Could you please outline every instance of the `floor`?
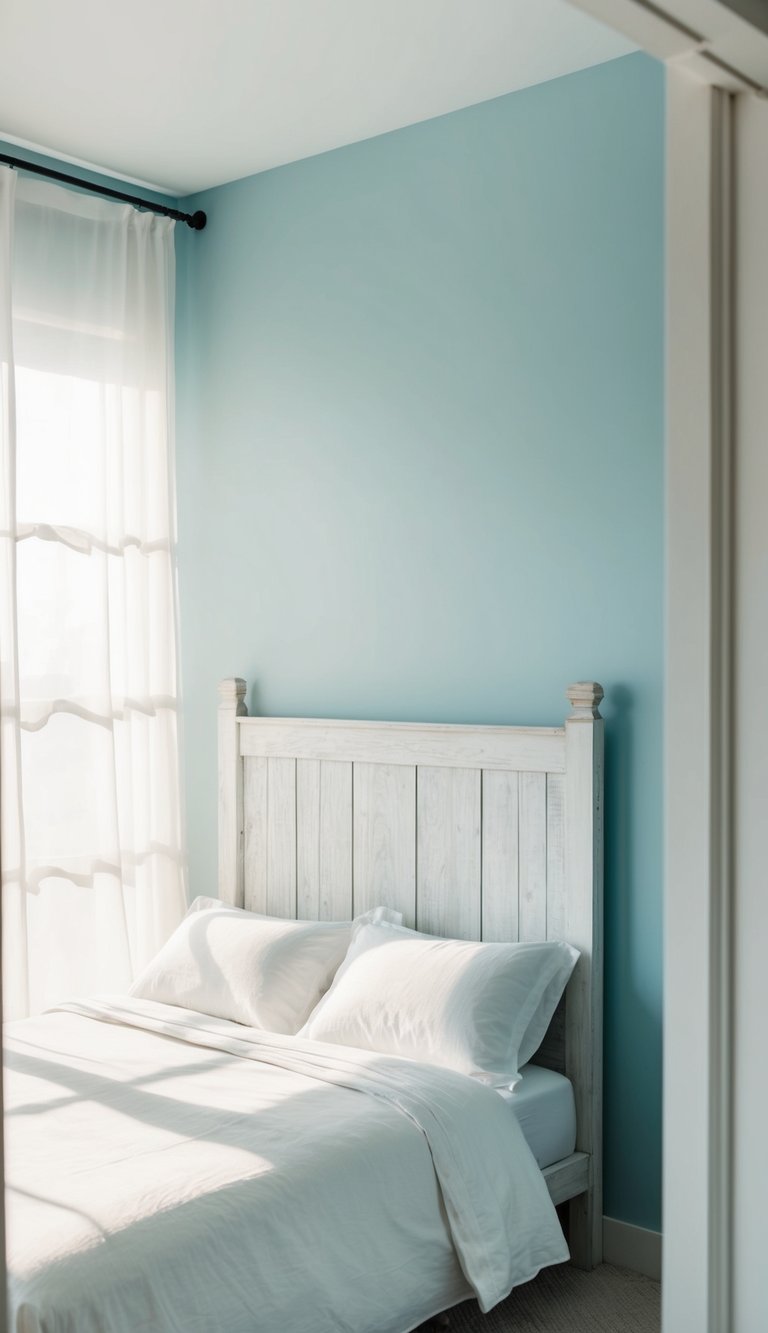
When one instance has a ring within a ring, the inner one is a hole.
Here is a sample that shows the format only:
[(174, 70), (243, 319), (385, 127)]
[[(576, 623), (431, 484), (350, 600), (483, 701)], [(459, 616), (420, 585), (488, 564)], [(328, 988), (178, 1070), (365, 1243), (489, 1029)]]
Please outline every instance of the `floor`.
[(435, 1322), (424, 1326), (424, 1333), (444, 1327), (451, 1333), (660, 1333), (660, 1285), (650, 1279), (626, 1270), (603, 1265), (592, 1272), (583, 1272), (566, 1264), (545, 1270), (532, 1282), (517, 1289), (506, 1300), (484, 1316), (474, 1302), (467, 1302), (449, 1312), (447, 1325)]

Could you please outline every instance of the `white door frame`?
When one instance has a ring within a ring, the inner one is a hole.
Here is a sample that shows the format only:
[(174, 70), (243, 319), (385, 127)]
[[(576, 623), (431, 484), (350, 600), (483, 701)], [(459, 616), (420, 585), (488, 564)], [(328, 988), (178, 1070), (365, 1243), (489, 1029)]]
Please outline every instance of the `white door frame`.
[(731, 776), (732, 764), (733, 559), (732, 554), (733, 397), (732, 389), (733, 329), (733, 96), (671, 68), (667, 82), (667, 390), (665, 792), (664, 1276), (662, 1328), (670, 1333), (723, 1333), (731, 1328), (730, 1097), (732, 830)]
[(768, 150), (768, 106), (753, 95), (768, 88), (768, 35), (734, 12), (732, 0), (571, 0), (667, 63), (667, 351), (665, 821), (664, 1284), (663, 1333), (747, 1333), (767, 1327), (765, 1287), (755, 1240), (764, 1195), (761, 1097), (768, 1096), (762, 1018), (768, 999), (768, 969), (760, 955), (768, 925), (763, 824), (768, 806), (768, 742), (764, 680), (768, 651), (768, 373), (764, 360), (768, 337), (768, 193), (764, 165)]
[(768, 1057), (764, 1015), (768, 1006), (768, 906), (765, 823), (768, 810), (768, 710), (764, 699), (768, 652), (768, 198), (768, 107), (766, 100), (707, 87), (672, 69), (668, 77), (667, 255), (667, 657), (665, 755), (666, 810), (665, 859), (664, 1333), (756, 1333), (768, 1327), (768, 1296), (760, 1241), (766, 1184), (764, 1134)]
[(735, 327), (734, 397), (736, 402), (735, 463), (733, 473), (733, 829), (731, 951), (731, 1027), (729, 1032), (732, 1104), (730, 1144), (732, 1303), (730, 1326), (734, 1333), (759, 1333), (768, 1328), (768, 1296), (762, 1238), (766, 1188), (768, 1184), (764, 1137), (768, 1088), (768, 1040), (764, 1023), (768, 1004), (768, 969), (765, 952), (768, 935), (768, 876), (766, 872), (766, 815), (768, 811), (768, 708), (765, 697), (768, 660), (768, 376), (765, 371), (768, 342), (768, 184), (768, 104), (764, 98), (737, 99), (734, 161), (736, 210)]

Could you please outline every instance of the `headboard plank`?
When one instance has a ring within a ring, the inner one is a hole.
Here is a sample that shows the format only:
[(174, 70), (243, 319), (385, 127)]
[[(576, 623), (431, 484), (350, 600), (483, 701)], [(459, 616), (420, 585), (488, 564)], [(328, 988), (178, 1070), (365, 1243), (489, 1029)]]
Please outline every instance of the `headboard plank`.
[(554, 940), (566, 939), (565, 868), (565, 775), (549, 773), (547, 777), (546, 802), (547, 835), (546, 896), (546, 938)]
[(417, 775), (417, 893), (416, 916), (418, 929), (434, 934), (478, 940), (481, 930), (481, 773), (478, 769), (419, 767)]
[[(268, 906), (267, 821), (268, 797), (268, 759), (253, 757), (243, 762), (243, 839), (244, 843), (243, 904), (248, 910), (266, 914)], [(220, 885), (220, 896), (225, 896)]]
[(296, 760), (292, 758), (271, 758), (267, 760), (268, 780), (266, 834), (267, 840), (267, 913), (280, 917), (295, 917), (297, 904), (296, 849), (297, 840), (296, 797)]
[(547, 873), (547, 831), (546, 774), (525, 772), (520, 775), (519, 802), (519, 939), (523, 941), (540, 941), (546, 939)]
[(257, 755), (264, 757), (340, 760), (439, 767), (563, 772), (565, 768), (564, 734), (562, 728), (522, 728), (428, 724), (353, 722), (319, 719), (252, 718), (242, 730), (240, 741), (242, 756)]
[(297, 762), (296, 779), (297, 823), (296, 831), (297, 883), (297, 917), (305, 919), (321, 919), (320, 859), (321, 829), (321, 781), (320, 774), (321, 760), (301, 760)]
[(519, 775), (515, 772), (484, 770), (482, 777), (482, 914), (481, 927), (482, 939), (490, 941), (513, 942), (519, 939), (518, 887), (519, 844)]
[(353, 914), (353, 820), (353, 765), (349, 762), (328, 761), (320, 764), (320, 906), (319, 917), (324, 920), (349, 920)]
[(385, 904), (403, 913), (405, 925), (416, 927), (416, 767), (410, 766), (358, 762), (353, 765), (353, 849), (354, 914), (360, 914), (380, 904)]
[(321, 920), (346, 920), (351, 918), (353, 910), (352, 875), (352, 764), (347, 762), (309, 760), (301, 759), (296, 762), (297, 915), (302, 918)]

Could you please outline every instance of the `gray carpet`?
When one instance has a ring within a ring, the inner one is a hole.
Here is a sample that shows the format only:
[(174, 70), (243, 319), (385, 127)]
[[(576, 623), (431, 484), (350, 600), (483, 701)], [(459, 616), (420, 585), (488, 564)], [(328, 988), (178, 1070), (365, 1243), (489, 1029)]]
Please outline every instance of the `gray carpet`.
[[(650, 1279), (629, 1271), (604, 1265), (591, 1272), (583, 1272), (566, 1264), (544, 1270), (535, 1280), (515, 1290), (507, 1299), (485, 1315), (481, 1314), (475, 1302), (466, 1302), (449, 1312), (449, 1333), (658, 1333), (660, 1326), (660, 1285)], [(438, 1327), (436, 1322), (424, 1326), (425, 1333)]]

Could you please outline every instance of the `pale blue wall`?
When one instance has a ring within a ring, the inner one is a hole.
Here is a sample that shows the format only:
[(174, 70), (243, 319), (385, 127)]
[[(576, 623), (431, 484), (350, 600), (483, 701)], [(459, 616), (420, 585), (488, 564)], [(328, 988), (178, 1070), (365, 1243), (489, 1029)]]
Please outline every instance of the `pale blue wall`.
[(180, 236), (178, 477), (189, 838), (194, 892), (215, 892), (215, 712), (217, 680), (233, 673), (249, 678), (251, 707), (267, 713), (557, 725), (565, 716), (564, 686), (575, 678), (598, 677), (607, 692), (606, 1212), (629, 1221), (658, 1228), (660, 1215), (663, 262), (663, 73), (650, 59), (638, 55), (218, 189), (187, 203), (210, 214), (206, 233)]

